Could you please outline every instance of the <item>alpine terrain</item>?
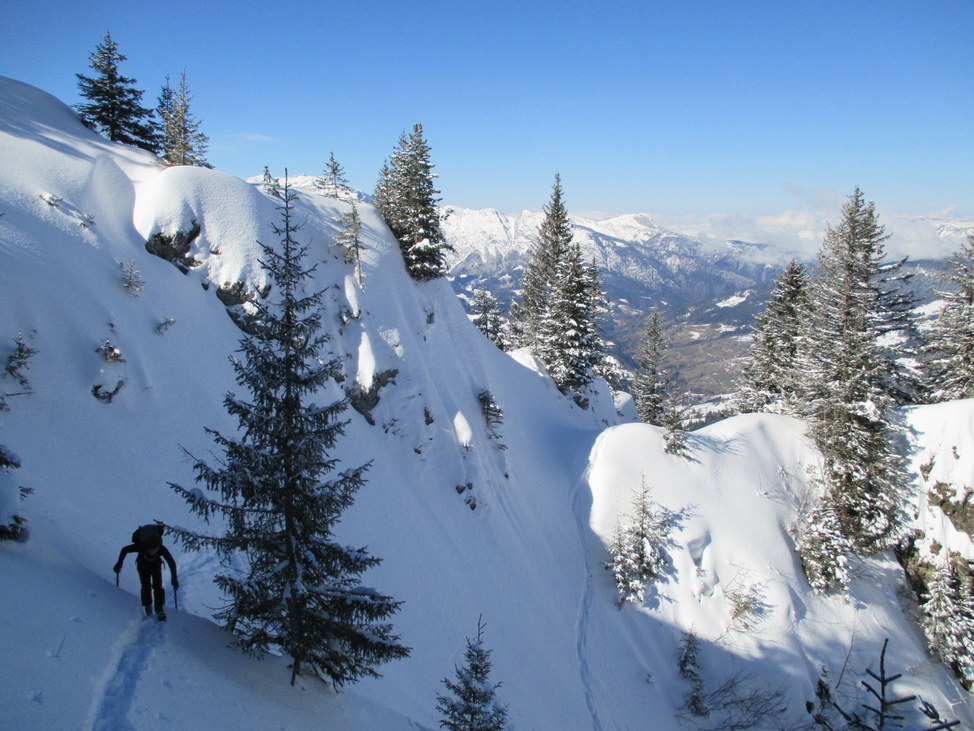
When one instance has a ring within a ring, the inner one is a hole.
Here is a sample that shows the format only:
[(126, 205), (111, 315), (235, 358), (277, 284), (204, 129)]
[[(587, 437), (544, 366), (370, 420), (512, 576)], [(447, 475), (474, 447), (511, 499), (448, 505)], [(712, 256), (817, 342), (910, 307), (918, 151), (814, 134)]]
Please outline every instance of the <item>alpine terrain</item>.
[[(247, 182), (203, 166), (166, 166), (146, 150), (109, 141), (83, 126), (71, 109), (41, 90), (0, 77), (0, 457), (0, 526), (16, 526), (20, 541), (0, 541), (2, 729), (440, 729), (456, 687), (493, 691), (496, 726), (523, 729), (847, 728), (840, 711), (869, 721), (876, 699), (862, 684), (867, 681), (895, 705), (907, 728), (935, 728), (930, 714), (974, 728), (974, 702), (954, 671), (929, 651), (917, 598), (893, 550), (848, 557), (849, 581), (841, 591), (814, 591), (796, 549), (798, 525), (818, 493), (823, 459), (802, 420), (772, 413), (734, 416), (687, 435), (684, 455), (666, 452), (664, 429), (636, 422), (633, 402), (596, 379), (586, 409), (558, 391), (538, 361), (523, 351), (505, 354), (475, 328), (446, 278), (411, 279), (396, 240), (374, 207), (358, 196), (333, 197), (293, 188), (285, 222), (279, 180)], [(234, 418), (266, 383), (238, 367), (271, 341), (256, 315), (285, 296), (280, 281), (298, 281), (300, 295), (320, 294), (320, 347), (308, 367), (335, 365), (306, 397), (309, 417), (344, 425), (324, 454), (326, 480), (361, 476), (354, 498), (328, 530), (329, 540), (364, 562), (355, 599), (383, 604), (382, 628), (406, 649), (338, 688), (305, 662), (292, 684), (291, 655), (272, 643), (262, 660), (229, 646), (235, 635), (214, 619), (229, 601), (213, 577), (245, 577), (250, 554), (189, 549), (176, 535), (237, 531), (234, 515), (212, 514), (209, 525), (192, 509), (222, 499), (205, 480), (224, 467), (249, 485), (240, 452), (265, 445)], [(974, 400), (898, 409), (914, 560), (934, 562), (949, 551), (974, 561), (969, 497), (974, 483)], [(700, 291), (719, 298), (771, 284), (775, 270), (724, 250), (695, 258), (705, 277), (683, 266), (695, 245), (632, 216), (578, 226), (632, 294), (614, 308), (639, 310), (651, 278), (673, 299)], [(158, 520), (168, 526), (164, 539), (179, 565), (179, 592), (169, 590), (167, 623), (142, 618), (136, 569), (127, 563), (116, 587), (111, 567), (136, 526)], [(489, 228), (500, 241), (529, 236), (537, 221), (478, 213), (446, 218), (451, 238), (463, 225)], [(481, 263), (499, 285), (511, 287), (520, 256), (498, 245), (499, 266), (457, 246), (456, 256), (473, 275)], [(307, 248), (304, 279), (268, 273), (287, 242)], [(342, 241), (353, 205), (358, 217), (358, 267)], [(663, 247), (651, 255), (624, 244), (641, 237)], [(628, 545), (643, 556), (630, 572)]]

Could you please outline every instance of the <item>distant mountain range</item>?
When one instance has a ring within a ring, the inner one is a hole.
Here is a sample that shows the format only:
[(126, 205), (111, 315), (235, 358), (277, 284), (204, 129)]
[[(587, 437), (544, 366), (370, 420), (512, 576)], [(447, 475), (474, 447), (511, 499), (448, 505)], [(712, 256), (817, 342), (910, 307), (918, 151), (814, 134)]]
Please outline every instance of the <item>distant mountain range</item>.
[[(763, 307), (775, 280), (789, 259), (772, 244), (730, 240), (717, 244), (667, 230), (644, 214), (625, 214), (601, 220), (572, 216), (577, 239), (587, 260), (595, 259), (612, 310), (604, 334), (614, 343), (613, 352), (626, 367), (633, 368), (632, 357), (645, 320), (654, 306), (660, 309), (670, 346), (670, 364), (689, 391), (706, 398), (730, 391), (748, 348), (751, 323)], [(469, 299), (477, 287), (488, 288), (506, 310), (518, 289), (543, 213), (528, 210), (514, 216), (491, 209), (474, 210), (455, 207), (444, 207), (443, 232), (454, 250), (448, 257), (449, 276), (459, 296)], [(912, 261), (918, 294), (926, 301), (932, 300), (943, 262), (939, 260)], [(914, 223), (935, 229), (940, 238), (957, 239), (957, 247), (974, 228), (974, 223), (921, 218)]]

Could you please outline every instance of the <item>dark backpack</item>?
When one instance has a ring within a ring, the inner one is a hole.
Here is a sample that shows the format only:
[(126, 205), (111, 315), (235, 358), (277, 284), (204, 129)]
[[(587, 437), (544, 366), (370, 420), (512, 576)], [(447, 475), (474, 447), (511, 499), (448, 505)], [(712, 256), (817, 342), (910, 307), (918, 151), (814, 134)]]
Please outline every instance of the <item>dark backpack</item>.
[(157, 524), (148, 524), (141, 526), (134, 531), (132, 535), (132, 542), (141, 550), (150, 542), (156, 541), (161, 545), (164, 532), (164, 526)]

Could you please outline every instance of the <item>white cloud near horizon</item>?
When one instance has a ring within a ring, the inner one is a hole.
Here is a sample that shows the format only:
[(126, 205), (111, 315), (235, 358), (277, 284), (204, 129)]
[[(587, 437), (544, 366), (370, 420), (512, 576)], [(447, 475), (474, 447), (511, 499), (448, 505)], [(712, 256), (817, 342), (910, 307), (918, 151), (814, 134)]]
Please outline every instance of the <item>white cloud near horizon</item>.
[[(815, 258), (828, 225), (837, 221), (841, 215), (841, 208), (849, 197), (831, 189), (807, 190), (793, 186), (789, 189), (796, 198), (795, 206), (774, 214), (755, 215), (715, 213), (702, 215), (653, 216), (657, 223), (674, 231), (696, 237), (719, 246), (729, 239), (771, 245), (768, 259), (775, 262), (795, 258), (810, 261)], [(946, 257), (957, 251), (967, 234), (974, 233), (974, 221), (959, 216), (956, 206), (920, 215), (909, 215), (884, 209), (877, 205), (879, 220), (890, 236), (885, 245), (890, 258), (937, 259)], [(959, 221), (968, 225), (955, 227), (953, 231), (942, 233), (936, 224), (936, 220)]]

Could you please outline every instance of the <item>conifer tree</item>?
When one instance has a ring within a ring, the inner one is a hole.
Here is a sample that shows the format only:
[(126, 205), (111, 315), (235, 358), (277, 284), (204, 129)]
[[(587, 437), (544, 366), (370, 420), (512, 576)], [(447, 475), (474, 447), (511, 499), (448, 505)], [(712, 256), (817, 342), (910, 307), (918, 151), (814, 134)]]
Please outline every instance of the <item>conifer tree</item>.
[(967, 687), (974, 685), (974, 649), (969, 646), (974, 635), (974, 607), (971, 602), (970, 587), (961, 582), (954, 569), (952, 557), (945, 549), (946, 556), (937, 567), (928, 586), (927, 599), (922, 606), (923, 616), (922, 625), (932, 652), (939, 660), (952, 669)]
[[(11, 540), (24, 540), (26, 533), (26, 519), (21, 515), (13, 511), (11, 506), (7, 505), (8, 499), (7, 495), (3, 493), (0, 497), (0, 541)], [(8, 451), (4, 445), (0, 443), (0, 486), (6, 494), (7, 489), (5, 473), (20, 468), (21, 464), (15, 455)], [(31, 490), (23, 487), (18, 489), (22, 500)], [(6, 408), (5, 402), (0, 398), (0, 412)]]
[(648, 487), (643, 479), (640, 490), (633, 499), (630, 513), (621, 516), (615, 528), (612, 541), (608, 549), (610, 560), (605, 567), (612, 571), (619, 597), (618, 603), (620, 607), (627, 601), (640, 604), (644, 601), (646, 588), (661, 577), (667, 566), (666, 547), (670, 540), (670, 534), (675, 518), (674, 514), (653, 501)]
[(584, 325), (583, 339), (588, 343), (587, 360), (594, 375), (603, 376), (606, 372), (607, 350), (610, 344), (603, 338), (602, 321), (609, 312), (609, 307), (604, 290), (602, 286), (596, 261), (594, 257), (586, 267), (584, 274), (584, 284), (587, 297), (587, 316)]
[(545, 212), (522, 283), (520, 303), (512, 306), (512, 328), (518, 341), (530, 347), (532, 351), (544, 364), (553, 380), (563, 393), (572, 395), (578, 404), (584, 408), (588, 403), (583, 391), (604, 363), (606, 346), (600, 332), (600, 319), (608, 309), (594, 260), (588, 267), (583, 261), (580, 247), (573, 239), (573, 231), (564, 202), (560, 176), (556, 174), (550, 201), (545, 207)]
[(808, 581), (814, 591), (821, 594), (825, 594), (845, 589), (850, 578), (849, 557), (854, 548), (845, 536), (835, 511), (828, 500), (801, 513), (795, 532), (796, 546)]
[(279, 197), (280, 191), (278, 183), (271, 173), (268, 166), (265, 165), (263, 170), (261, 184), (266, 192), (276, 197)]
[(930, 368), (933, 397), (940, 401), (974, 397), (974, 235), (970, 235), (965, 243), (946, 261), (950, 269), (943, 278), (950, 288), (937, 294), (946, 302), (936, 321), (929, 346), (931, 357)]
[(536, 350), (541, 338), (541, 323), (547, 318), (553, 295), (558, 286), (559, 266), (573, 239), (573, 229), (564, 202), (560, 175), (556, 174), (550, 199), (544, 208), (544, 217), (531, 252), (531, 256), (521, 283), (521, 301), (515, 309), (517, 329), (523, 334), (524, 344)]
[[(924, 361), (925, 341), (917, 323), (916, 310), (920, 302), (910, 287), (910, 281), (914, 275), (903, 271), (907, 258), (898, 261), (882, 262), (877, 266), (872, 281), (876, 291), (876, 311), (872, 328), (876, 334), (881, 366), (876, 375), (875, 386), (897, 405), (925, 403), (929, 389), (927, 367)], [(885, 257), (885, 251), (879, 255)]]
[(480, 287), (474, 292), (473, 312), (474, 316), (473, 322), (484, 335), (499, 348), (503, 350), (507, 349), (507, 340), (505, 332), (505, 321), (500, 312), (497, 301), (486, 288)]
[(343, 260), (347, 264), (354, 264), (356, 281), (360, 287), (364, 285), (361, 262), (361, 250), (362, 246), (360, 237), (361, 227), (361, 222), (356, 204), (352, 203), (350, 210), (341, 216), (340, 222), (343, 228), (336, 240), (336, 244), (342, 247), (344, 252)]
[(689, 631), (685, 633), (680, 643), (680, 656), (678, 660), (679, 675), (690, 684), (690, 691), (685, 700), (685, 707), (693, 716), (706, 717), (711, 713), (704, 699), (704, 682), (699, 659), (699, 640), (692, 626)]
[(211, 168), (205, 158), (209, 138), (200, 130), (201, 124), (190, 110), (190, 103), (193, 98), (188, 86), (185, 69), (181, 74), (177, 88), (173, 89), (168, 77), (160, 95), (157, 113), (161, 123), (161, 156), (168, 165), (186, 165)]
[(687, 437), (679, 407), (675, 401), (671, 400), (668, 406), (662, 426), (665, 428), (664, 439), (664, 449), (666, 453), (682, 457), (688, 457)]
[(109, 31), (89, 57), (90, 66), (98, 74), (91, 77), (76, 73), (80, 94), (88, 101), (75, 107), (85, 125), (112, 141), (136, 146), (153, 153), (158, 152), (159, 140), (154, 123), (152, 111), (141, 106), (143, 92), (135, 87), (136, 80), (119, 74), (119, 64), (127, 58), (119, 52), (117, 45), (112, 39)]
[(247, 568), (224, 572), (215, 578), (229, 601), (216, 615), (234, 633), (236, 646), (260, 656), (273, 647), (292, 657), (292, 685), (300, 672), (314, 672), (337, 687), (364, 676), (378, 676), (374, 666), (409, 654), (384, 620), (397, 610), (400, 603), (360, 584), (360, 575), (381, 561), (362, 548), (351, 548), (337, 541), (333, 530), (365, 481), (366, 464), (325, 479), (340, 463), (332, 454), (346, 423), (338, 420), (348, 404), (342, 399), (322, 408), (311, 401), (339, 374), (340, 359), (325, 360), (322, 353), (328, 339), (321, 330), (321, 292), (306, 293), (315, 267), (304, 268), (308, 248), (294, 240), (293, 194), (286, 176), (280, 193), (282, 225), (272, 227), (280, 242), (276, 249), (262, 244), (263, 266), (273, 282), (274, 300), (256, 302), (259, 312), (255, 331), (241, 340), (241, 358), (232, 358), (238, 384), (250, 393), (249, 400), (228, 393), (224, 406), (239, 423), (238, 436), (208, 430), (225, 455), (217, 466), (195, 459), (196, 479), (219, 497), (209, 498), (200, 491), (171, 485), (207, 523), (215, 514), (226, 518), (227, 534), (216, 537), (170, 528), (190, 550), (210, 546), (225, 558), (241, 556)]
[(593, 342), (590, 307), (593, 300), (587, 287), (579, 244), (572, 242), (559, 263), (545, 316), (537, 323), (537, 344), (534, 351), (545, 365), (551, 378), (563, 393), (573, 395), (577, 403), (585, 409), (587, 402), (581, 391), (593, 380), (592, 364), (594, 350), (598, 346)]
[[(393, 170), (390, 160), (386, 159), (380, 169), (378, 179), (372, 194), (373, 204), (387, 222), (393, 217), (393, 208), (395, 201)], [(402, 144), (402, 136), (399, 143)]]
[(437, 207), (439, 191), (435, 189), (433, 167), (430, 157), (430, 149), (423, 135), (423, 126), (417, 123), (410, 134), (403, 132), (391, 158), (383, 165), (373, 198), (374, 203), (397, 239), (408, 271), (413, 278), (422, 281), (442, 277), (445, 273), (445, 253), (452, 248), (446, 242), (440, 226), (440, 215)]
[(467, 646), (464, 654), (465, 665), (455, 668), (455, 681), (446, 678), (442, 681), (451, 695), (438, 694), (436, 708), (442, 716), (439, 726), (450, 731), (503, 731), (507, 726), (507, 708), (498, 704), (496, 691), (502, 683), (491, 683), (490, 676), (492, 666), (491, 651), (484, 646), (483, 633), (485, 626), (481, 618), (478, 622), (476, 639), (467, 638)]
[(635, 359), (638, 366), (632, 384), (632, 391), (640, 421), (665, 428), (664, 450), (668, 453), (686, 457), (686, 436), (678, 403), (671, 391), (672, 384), (665, 367), (665, 356), (666, 346), (658, 310), (654, 308), (646, 323), (642, 338), (637, 346)]
[[(14, 511), (7, 496), (7, 480), (4, 474), (21, 467), (20, 460), (2, 444), (0, 444), (0, 540), (26, 540), (26, 519), (18, 513)], [(16, 392), (11, 393), (0, 385), (0, 413), (8, 410), (7, 398), (18, 396), (26, 396), (32, 393), (31, 385), (24, 371), (29, 368), (29, 362), (38, 351), (26, 343), (21, 332), (14, 339), (15, 349), (8, 354), (4, 368), (0, 373), (0, 381), (7, 376), (16, 381)], [(33, 492), (32, 488), (20, 487), (10, 492), (18, 492), (20, 499), (24, 499)]]
[(314, 187), (328, 197), (339, 198), (343, 195), (351, 192), (351, 187), (348, 181), (344, 168), (337, 160), (332, 152), (327, 163), (322, 175), (315, 179), (314, 183)]
[(753, 331), (753, 343), (748, 361), (743, 370), (735, 400), (737, 409), (743, 413), (766, 411), (791, 413), (796, 409), (795, 400), (800, 391), (803, 375), (798, 365), (799, 341), (802, 326), (810, 316), (808, 299), (809, 279), (806, 267), (794, 259), (775, 282), (774, 289), (763, 313), (757, 316)]
[(887, 416), (895, 400), (881, 388), (881, 370), (889, 366), (878, 340), (888, 332), (882, 325), (885, 317), (876, 282), (884, 256), (885, 229), (878, 223), (873, 203), (866, 203), (858, 187), (844, 207), (840, 224), (828, 227), (819, 256), (819, 272), (810, 291), (813, 314), (802, 331), (800, 365), (805, 374), (802, 409), (812, 420), (811, 433), (825, 459), (827, 492), (845, 534), (859, 552), (871, 553), (890, 546), (900, 539), (903, 522), (903, 487), (906, 483), (905, 462), (893, 446), (894, 431)]
[(642, 422), (659, 426), (665, 423), (671, 400), (668, 390), (668, 378), (664, 362), (665, 344), (659, 312), (655, 307), (646, 322), (642, 337), (638, 343), (635, 358), (638, 367), (635, 374), (632, 387), (638, 416)]

